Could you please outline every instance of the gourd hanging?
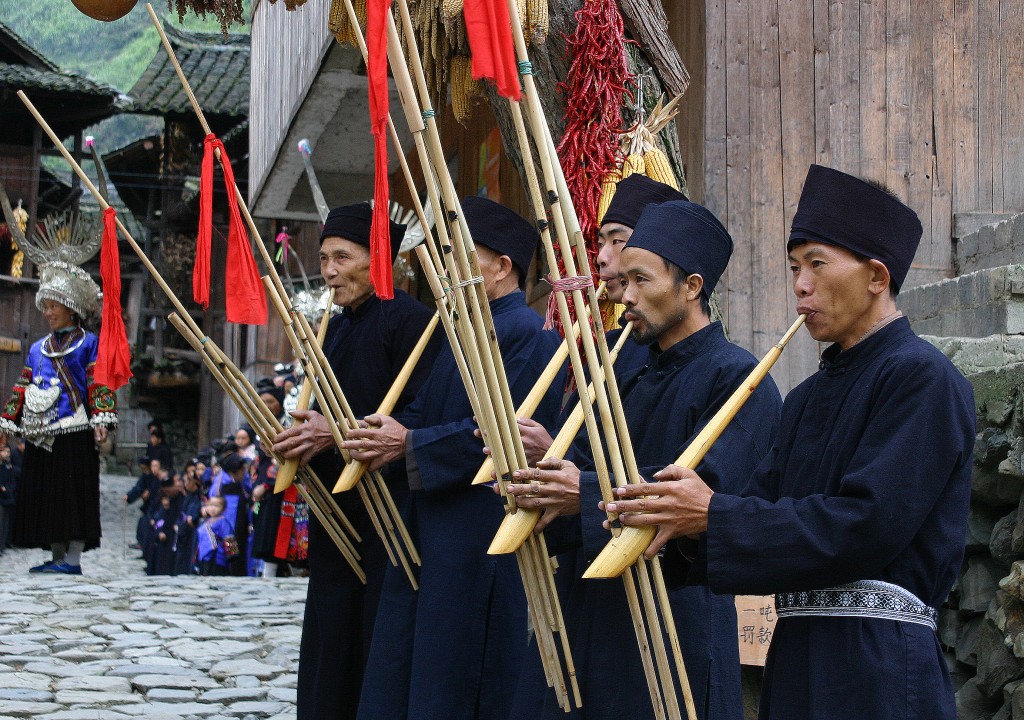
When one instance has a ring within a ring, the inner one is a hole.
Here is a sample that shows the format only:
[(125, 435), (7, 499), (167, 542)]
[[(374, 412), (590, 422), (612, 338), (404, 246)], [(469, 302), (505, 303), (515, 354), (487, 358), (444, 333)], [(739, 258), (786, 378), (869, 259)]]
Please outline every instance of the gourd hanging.
[(128, 14), (137, 4), (137, 0), (71, 0), (75, 7), (84, 14), (93, 19), (106, 22), (114, 21)]

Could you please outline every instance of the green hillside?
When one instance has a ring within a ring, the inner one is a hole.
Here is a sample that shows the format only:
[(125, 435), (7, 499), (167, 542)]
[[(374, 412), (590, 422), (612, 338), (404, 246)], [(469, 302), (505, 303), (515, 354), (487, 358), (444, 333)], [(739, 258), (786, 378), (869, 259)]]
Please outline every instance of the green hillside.
[[(132, 87), (158, 49), (159, 40), (144, 5), (140, 3), (125, 18), (107, 23), (95, 21), (79, 12), (69, 0), (0, 0), (0, 20), (11, 28), (46, 57), (61, 67), (76, 71), (126, 92)], [(219, 23), (210, 15), (205, 21), (193, 15), (188, 15), (183, 26), (191, 31), (220, 32)], [(166, 2), (159, 0), (153, 4), (159, 15), (178, 23), (177, 11), (168, 11)], [(231, 31), (248, 33), (248, 26), (236, 27)], [(248, 17), (250, 2), (246, 0), (244, 4)]]

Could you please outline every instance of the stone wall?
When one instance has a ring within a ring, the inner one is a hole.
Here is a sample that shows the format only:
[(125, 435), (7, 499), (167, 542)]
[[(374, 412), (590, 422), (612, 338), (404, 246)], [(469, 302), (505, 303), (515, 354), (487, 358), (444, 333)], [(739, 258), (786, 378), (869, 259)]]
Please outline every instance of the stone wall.
[(958, 274), (969, 274), (981, 269), (1024, 262), (1024, 215), (1017, 215), (1001, 222), (985, 226), (957, 240), (954, 247), (953, 258), (954, 266)]
[(940, 611), (939, 633), (957, 692), (958, 719), (963, 720), (1024, 720), (1024, 497), (1024, 385), (1023, 338), (994, 337), (971, 341), (931, 338), (967, 375), (975, 389), (978, 423), (972, 493), (964, 569), (946, 604)]

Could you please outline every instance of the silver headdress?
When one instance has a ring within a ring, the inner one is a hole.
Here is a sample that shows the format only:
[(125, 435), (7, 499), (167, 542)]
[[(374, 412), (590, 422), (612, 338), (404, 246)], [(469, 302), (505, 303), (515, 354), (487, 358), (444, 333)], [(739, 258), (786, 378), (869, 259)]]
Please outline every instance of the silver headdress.
[(66, 306), (78, 314), (84, 319), (98, 314), (101, 292), (99, 286), (80, 266), (94, 256), (100, 248), (102, 240), (102, 225), (99, 216), (75, 211), (66, 211), (49, 216), (43, 220), (42, 227), (31, 228), (31, 238), (27, 237), (15, 220), (14, 213), (4, 187), (0, 182), (0, 205), (14, 240), (32, 262), (40, 267), (40, 287), (36, 297), (36, 305), (42, 311), (43, 301), (48, 299)]

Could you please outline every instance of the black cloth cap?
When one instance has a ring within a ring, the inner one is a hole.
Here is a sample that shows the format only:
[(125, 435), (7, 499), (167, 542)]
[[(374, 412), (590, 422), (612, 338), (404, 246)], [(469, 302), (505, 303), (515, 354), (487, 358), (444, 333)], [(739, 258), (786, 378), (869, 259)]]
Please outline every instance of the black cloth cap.
[(257, 384), (257, 391), (259, 395), (268, 394), (274, 397), (277, 401), (283, 405), (285, 397), (285, 393), (284, 388), (275, 385), (273, 381), (265, 378)]
[[(337, 208), (331, 210), (324, 225), (319, 241), (321, 245), (327, 237), (338, 237), (349, 240), (365, 247), (369, 248), (372, 218), (372, 207), (367, 201)], [(392, 262), (396, 259), (407, 227), (389, 220)]]
[(248, 464), (249, 461), (241, 455), (237, 453), (230, 453), (220, 460), (220, 465), (222, 469), (230, 474), (235, 472), (240, 468)]
[(618, 223), (630, 228), (635, 228), (638, 221), (645, 208), (649, 205), (675, 200), (688, 200), (685, 194), (666, 184), (651, 179), (643, 175), (635, 173), (619, 181), (616, 186), (616, 190), (601, 222), (602, 226), (608, 223)]
[(484, 246), (502, 255), (508, 256), (519, 273), (520, 282), (525, 281), (539, 238), (539, 234), (532, 224), (513, 211), (491, 200), (476, 196), (468, 196), (462, 200), (462, 210), (475, 244)]
[(802, 242), (819, 242), (839, 246), (865, 257), (881, 261), (889, 271), (892, 283), (898, 289), (902, 286), (911, 265), (923, 232), (921, 223), (914, 211), (888, 193), (860, 179), (831, 168), (812, 164), (809, 169), (791, 229), (787, 250)]
[(709, 298), (729, 262), (733, 248), (733, 242), (727, 230), (711, 212), (703, 206), (685, 200), (675, 200), (650, 206), (644, 211), (624, 248), (639, 248), (651, 251), (690, 274), (700, 274), (704, 281), (703, 292)]

